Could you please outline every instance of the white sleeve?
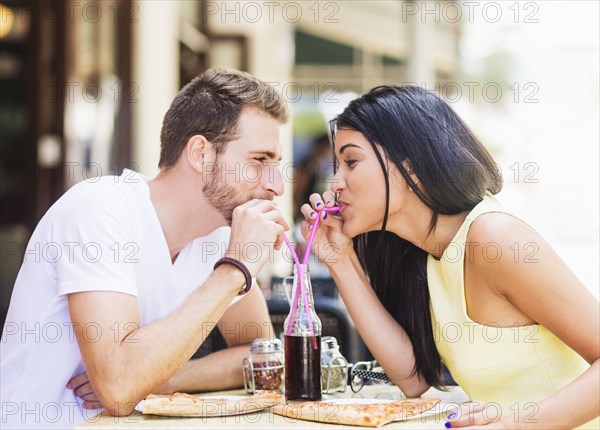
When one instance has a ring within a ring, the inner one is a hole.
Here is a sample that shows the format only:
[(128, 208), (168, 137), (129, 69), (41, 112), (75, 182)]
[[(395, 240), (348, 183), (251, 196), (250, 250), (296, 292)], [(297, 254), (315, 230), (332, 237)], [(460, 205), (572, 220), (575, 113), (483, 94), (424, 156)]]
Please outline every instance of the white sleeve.
[(104, 183), (86, 184), (67, 196), (55, 213), (50, 235), (55, 245), (62, 247), (62, 256), (56, 263), (57, 282), (59, 295), (85, 291), (113, 291), (126, 293), (137, 296), (135, 265), (141, 255), (123, 252), (128, 249), (139, 250), (141, 245), (136, 242), (136, 228), (140, 226), (130, 208), (131, 204), (117, 186)]

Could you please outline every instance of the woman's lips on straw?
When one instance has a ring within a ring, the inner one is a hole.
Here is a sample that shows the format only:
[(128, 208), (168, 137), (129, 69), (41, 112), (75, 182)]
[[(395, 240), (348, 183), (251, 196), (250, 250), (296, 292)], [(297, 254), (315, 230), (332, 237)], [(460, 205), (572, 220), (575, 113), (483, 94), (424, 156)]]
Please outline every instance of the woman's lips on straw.
[(339, 215), (344, 210), (345, 206), (343, 205), (335, 205), (337, 206), (330, 207), (326, 207), (321, 210), (323, 211), (333, 213), (334, 215), (338, 214)]

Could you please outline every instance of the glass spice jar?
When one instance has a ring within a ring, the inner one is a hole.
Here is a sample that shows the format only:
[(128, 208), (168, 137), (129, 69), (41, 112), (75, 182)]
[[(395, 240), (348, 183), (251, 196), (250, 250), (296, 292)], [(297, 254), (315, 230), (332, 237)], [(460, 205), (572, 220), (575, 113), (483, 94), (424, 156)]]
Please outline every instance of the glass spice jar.
[(331, 393), (339, 391), (345, 392), (347, 383), (348, 363), (339, 350), (339, 346), (336, 338), (331, 336), (324, 336), (321, 342), (322, 351), (321, 376), (322, 393)]
[(276, 339), (256, 339), (251, 344), (251, 352), (249, 357), (244, 358), (242, 367), (244, 380), (244, 386), (247, 393), (254, 393), (259, 390), (281, 390), (283, 378), (284, 366), (284, 359), (281, 340)]

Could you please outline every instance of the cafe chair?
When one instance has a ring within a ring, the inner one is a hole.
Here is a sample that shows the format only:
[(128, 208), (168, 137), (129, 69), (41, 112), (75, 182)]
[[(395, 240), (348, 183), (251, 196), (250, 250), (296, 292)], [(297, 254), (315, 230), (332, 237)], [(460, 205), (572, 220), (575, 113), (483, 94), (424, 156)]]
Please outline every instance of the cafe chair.
[(210, 354), (227, 348), (228, 346), (225, 339), (218, 328), (219, 327), (214, 327), (204, 341), (197, 350), (191, 358), (191, 359), (195, 359), (202, 358)]

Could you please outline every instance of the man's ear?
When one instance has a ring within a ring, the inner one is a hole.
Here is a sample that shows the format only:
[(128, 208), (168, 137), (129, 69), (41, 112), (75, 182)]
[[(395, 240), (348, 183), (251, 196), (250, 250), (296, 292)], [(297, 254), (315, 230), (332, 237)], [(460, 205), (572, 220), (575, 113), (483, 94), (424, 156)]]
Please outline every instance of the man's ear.
[(203, 135), (193, 135), (188, 141), (184, 150), (185, 155), (188, 163), (192, 169), (199, 173), (203, 172), (205, 163), (212, 160), (212, 154), (213, 148), (209, 141)]

